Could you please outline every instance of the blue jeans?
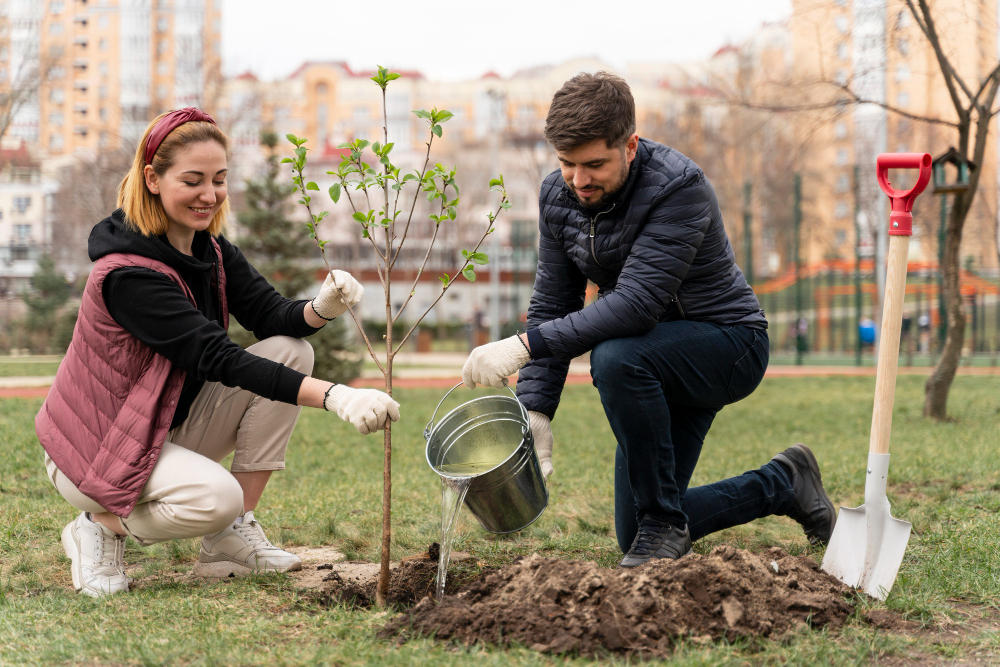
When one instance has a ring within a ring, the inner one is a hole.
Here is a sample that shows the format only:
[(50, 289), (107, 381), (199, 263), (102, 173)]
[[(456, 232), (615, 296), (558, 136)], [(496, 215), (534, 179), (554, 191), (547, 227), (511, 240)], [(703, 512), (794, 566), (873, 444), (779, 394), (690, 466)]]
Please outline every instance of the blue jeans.
[(615, 464), (615, 524), (619, 546), (627, 553), (638, 529), (638, 521), (645, 515), (677, 525), (688, 525), (693, 539), (764, 516), (786, 513), (794, 499), (791, 474), (776, 461), (742, 475), (689, 490), (688, 485), (700, 455), (703, 442), (716, 414), (724, 406), (747, 397), (761, 382), (769, 357), (767, 332), (738, 325), (722, 326), (704, 322), (678, 321), (661, 323), (644, 336), (608, 340), (596, 346), (591, 352), (591, 373), (618, 445)]

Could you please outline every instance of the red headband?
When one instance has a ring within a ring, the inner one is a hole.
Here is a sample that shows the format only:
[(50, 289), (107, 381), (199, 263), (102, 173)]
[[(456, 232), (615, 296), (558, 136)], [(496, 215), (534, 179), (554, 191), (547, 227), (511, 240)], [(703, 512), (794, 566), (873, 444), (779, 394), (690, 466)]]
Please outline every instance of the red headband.
[(157, 150), (164, 139), (177, 127), (188, 122), (207, 122), (216, 124), (212, 117), (199, 109), (192, 107), (187, 107), (172, 111), (163, 116), (150, 133), (145, 147), (145, 163), (150, 165)]

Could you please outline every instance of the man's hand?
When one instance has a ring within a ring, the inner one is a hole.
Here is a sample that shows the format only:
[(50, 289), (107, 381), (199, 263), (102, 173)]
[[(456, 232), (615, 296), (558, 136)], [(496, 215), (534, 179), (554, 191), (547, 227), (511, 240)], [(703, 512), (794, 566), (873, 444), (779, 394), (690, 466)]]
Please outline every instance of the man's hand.
[(525, 365), (530, 359), (530, 355), (527, 349), (519, 337), (515, 335), (502, 340), (477, 347), (472, 351), (463, 368), (462, 375), (464, 384), (472, 390), (479, 384), (495, 388), (503, 388), (506, 383), (506, 379)]
[(550, 420), (545, 414), (532, 411), (528, 411), (529, 421), (533, 437), (535, 449), (539, 460), (542, 474), (546, 479), (553, 471), (553, 467), (551, 462), (551, 458), (553, 445), (553, 436), (551, 431)]
[(385, 393), (374, 389), (356, 389), (343, 385), (335, 385), (327, 392), (324, 402), (324, 408), (329, 411), (336, 412), (340, 418), (354, 426), (363, 436), (378, 430), (384, 430), (387, 418), (395, 422), (399, 419), (399, 404)]
[(352, 307), (362, 299), (364, 291), (363, 286), (346, 271), (334, 270), (326, 278), (319, 293), (312, 302), (313, 309), (318, 316), (330, 321), (348, 310), (348, 304)]

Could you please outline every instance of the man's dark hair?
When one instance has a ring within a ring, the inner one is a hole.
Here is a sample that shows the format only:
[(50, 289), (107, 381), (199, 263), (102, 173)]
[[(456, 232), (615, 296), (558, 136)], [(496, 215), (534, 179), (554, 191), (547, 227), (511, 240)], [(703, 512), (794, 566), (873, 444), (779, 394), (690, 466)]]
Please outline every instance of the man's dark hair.
[(604, 139), (608, 148), (623, 146), (629, 137), (635, 133), (635, 103), (629, 87), (624, 79), (608, 72), (600, 71), (595, 74), (581, 73), (568, 80), (554, 96), (546, 120), (544, 135), (547, 141), (558, 151), (569, 150), (598, 139)]

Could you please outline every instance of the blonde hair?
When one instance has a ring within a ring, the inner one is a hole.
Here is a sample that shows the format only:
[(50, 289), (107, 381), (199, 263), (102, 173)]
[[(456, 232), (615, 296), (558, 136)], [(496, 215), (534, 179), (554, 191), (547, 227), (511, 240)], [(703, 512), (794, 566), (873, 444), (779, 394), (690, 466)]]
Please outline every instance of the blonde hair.
[[(147, 187), (144, 174), (146, 145), (152, 130), (166, 113), (153, 120), (146, 129), (137, 147), (132, 166), (119, 184), (117, 206), (123, 211), (126, 224), (136, 231), (147, 236), (164, 235), (169, 227), (169, 221), (158, 194), (152, 193)], [(228, 157), (230, 148), (228, 137), (214, 124), (202, 121), (183, 123), (168, 134), (157, 149), (150, 164), (154, 172), (161, 177), (173, 164), (178, 150), (190, 145), (207, 141), (214, 141), (223, 147)], [(209, 224), (208, 231), (213, 237), (224, 232), (230, 211), (230, 202), (228, 196)]]

